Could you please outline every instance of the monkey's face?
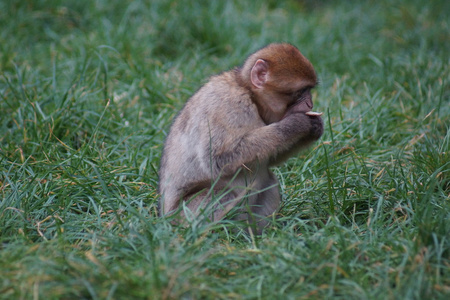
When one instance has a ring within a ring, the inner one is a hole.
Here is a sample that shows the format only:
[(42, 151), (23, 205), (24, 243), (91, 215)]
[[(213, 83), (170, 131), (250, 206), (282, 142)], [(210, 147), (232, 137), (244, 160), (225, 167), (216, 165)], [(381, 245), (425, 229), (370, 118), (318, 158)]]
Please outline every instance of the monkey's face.
[(303, 84), (298, 84), (299, 88), (289, 89), (285, 89), (279, 86), (277, 87), (268, 83), (265, 86), (254, 91), (258, 100), (261, 105), (261, 116), (268, 124), (279, 121), (284, 118), (284, 117), (293, 113), (304, 113), (306, 114), (312, 111), (313, 105), (311, 90), (313, 85), (304, 86)]
[(259, 52), (250, 57), (255, 59), (248, 60), (244, 66), (244, 70), (247, 70), (251, 61), (253, 65), (250, 69), (249, 79), (251, 83), (250, 87), (254, 95), (254, 100), (258, 106), (261, 117), (267, 123), (278, 122), (287, 115), (293, 113), (302, 113), (306, 114), (312, 111), (313, 105), (311, 93), (311, 89), (317, 84), (317, 77), (314, 69), (311, 63), (294, 47), (290, 45), (285, 44), (281, 45), (276, 45), (263, 50), (260, 57), (257, 56)]
[(309, 116), (319, 117), (323, 114), (320, 112), (316, 112), (312, 111), (313, 105), (311, 92), (311, 88), (307, 87), (309, 88), (304, 88), (299, 90), (292, 95), (293, 100), (292, 104), (288, 107), (285, 115), (283, 116), (285, 117), (293, 113), (303, 113)]
[(303, 88), (297, 91), (292, 94), (292, 102), (288, 109), (295, 108), (296, 113), (297, 112), (301, 112), (305, 113), (311, 111), (313, 107), (312, 97), (311, 93), (311, 89), (312, 88), (308, 87), (307, 88)]

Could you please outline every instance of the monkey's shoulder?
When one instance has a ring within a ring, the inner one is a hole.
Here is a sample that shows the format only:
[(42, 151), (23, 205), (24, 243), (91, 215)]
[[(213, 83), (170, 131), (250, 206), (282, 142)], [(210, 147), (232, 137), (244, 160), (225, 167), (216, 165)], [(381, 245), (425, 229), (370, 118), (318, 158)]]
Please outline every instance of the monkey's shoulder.
[(234, 71), (228, 71), (211, 77), (208, 83), (207, 83), (199, 90), (198, 95), (204, 103), (212, 106), (213, 112), (226, 113), (241, 114), (241, 112), (249, 112), (257, 114), (257, 108), (252, 99), (249, 90), (239, 84)]
[[(180, 134), (192, 136), (199, 135), (204, 131), (208, 134), (218, 135), (239, 129), (243, 130), (250, 127), (263, 126), (256, 104), (253, 101), (249, 90), (238, 83), (235, 72), (229, 71), (211, 77), (208, 82), (201, 87), (187, 102), (178, 115), (171, 130), (172, 134), (180, 135)], [(203, 130), (200, 128), (209, 128), (209, 130)]]

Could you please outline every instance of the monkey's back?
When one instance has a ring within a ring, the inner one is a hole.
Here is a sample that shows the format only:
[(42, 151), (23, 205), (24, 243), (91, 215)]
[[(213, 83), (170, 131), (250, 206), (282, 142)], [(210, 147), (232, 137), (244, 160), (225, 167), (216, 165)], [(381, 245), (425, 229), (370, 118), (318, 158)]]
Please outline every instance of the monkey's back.
[(238, 135), (243, 135), (256, 127), (265, 125), (258, 115), (258, 111), (247, 90), (237, 84), (235, 71), (229, 71), (213, 77), (189, 99), (174, 121), (166, 139), (160, 166), (160, 172), (159, 191), (161, 195), (160, 213), (164, 214), (177, 208), (180, 200), (192, 186), (211, 184), (211, 178), (217, 178), (221, 170), (215, 158), (220, 153), (229, 149), (233, 141), (237, 140)]

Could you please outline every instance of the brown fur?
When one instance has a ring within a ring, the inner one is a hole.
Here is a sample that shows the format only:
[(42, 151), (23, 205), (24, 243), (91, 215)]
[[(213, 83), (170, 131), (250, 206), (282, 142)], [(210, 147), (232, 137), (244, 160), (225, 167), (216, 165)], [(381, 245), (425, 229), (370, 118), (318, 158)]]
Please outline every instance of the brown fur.
[[(181, 201), (185, 201), (188, 208), (198, 217), (214, 196), (219, 199), (212, 209), (211, 220), (219, 220), (229, 211), (245, 200), (248, 206), (242, 207), (237, 219), (247, 219), (260, 232), (267, 222), (264, 218), (271, 215), (277, 211), (281, 198), (278, 188), (278, 181), (268, 167), (280, 163), (302, 148), (306, 147), (322, 135), (323, 125), (320, 117), (310, 117), (301, 112), (294, 96), (299, 90), (308, 89), (302, 96), (312, 103), (309, 89), (316, 85), (317, 79), (312, 65), (294, 46), (287, 44), (272, 44), (249, 56), (242, 67), (213, 77), (191, 97), (175, 120), (166, 141), (161, 161), (159, 190), (161, 194), (160, 213), (164, 215), (172, 212), (180, 207)], [(263, 87), (256, 87), (250, 78), (252, 72), (256, 72), (253, 67), (259, 59), (263, 70), (256, 75), (264, 79)], [(180, 213), (180, 218), (184, 219), (184, 214)]]

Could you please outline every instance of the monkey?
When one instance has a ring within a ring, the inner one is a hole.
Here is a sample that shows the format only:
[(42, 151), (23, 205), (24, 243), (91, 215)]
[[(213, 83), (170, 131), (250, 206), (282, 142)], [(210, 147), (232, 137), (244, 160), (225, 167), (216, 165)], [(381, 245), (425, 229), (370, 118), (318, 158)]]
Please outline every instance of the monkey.
[[(211, 77), (185, 104), (174, 120), (165, 141), (161, 158), (159, 173), (159, 215), (164, 216), (172, 215), (176, 210), (182, 210), (179, 214), (175, 214), (175, 223), (184, 223), (187, 217), (194, 218), (206, 218), (210, 222), (222, 220), (230, 211), (234, 211), (233, 219), (245, 221), (250, 231), (260, 235), (271, 219), (277, 213), (281, 202), (278, 180), (269, 168), (278, 165), (319, 139), (323, 133), (323, 123), (319, 113), (312, 111), (313, 105), (311, 91), (318, 83), (317, 75), (312, 65), (295, 46), (287, 43), (273, 43), (251, 54), (241, 66)], [(186, 216), (186, 210), (181, 208), (189, 208), (190, 215)]]

